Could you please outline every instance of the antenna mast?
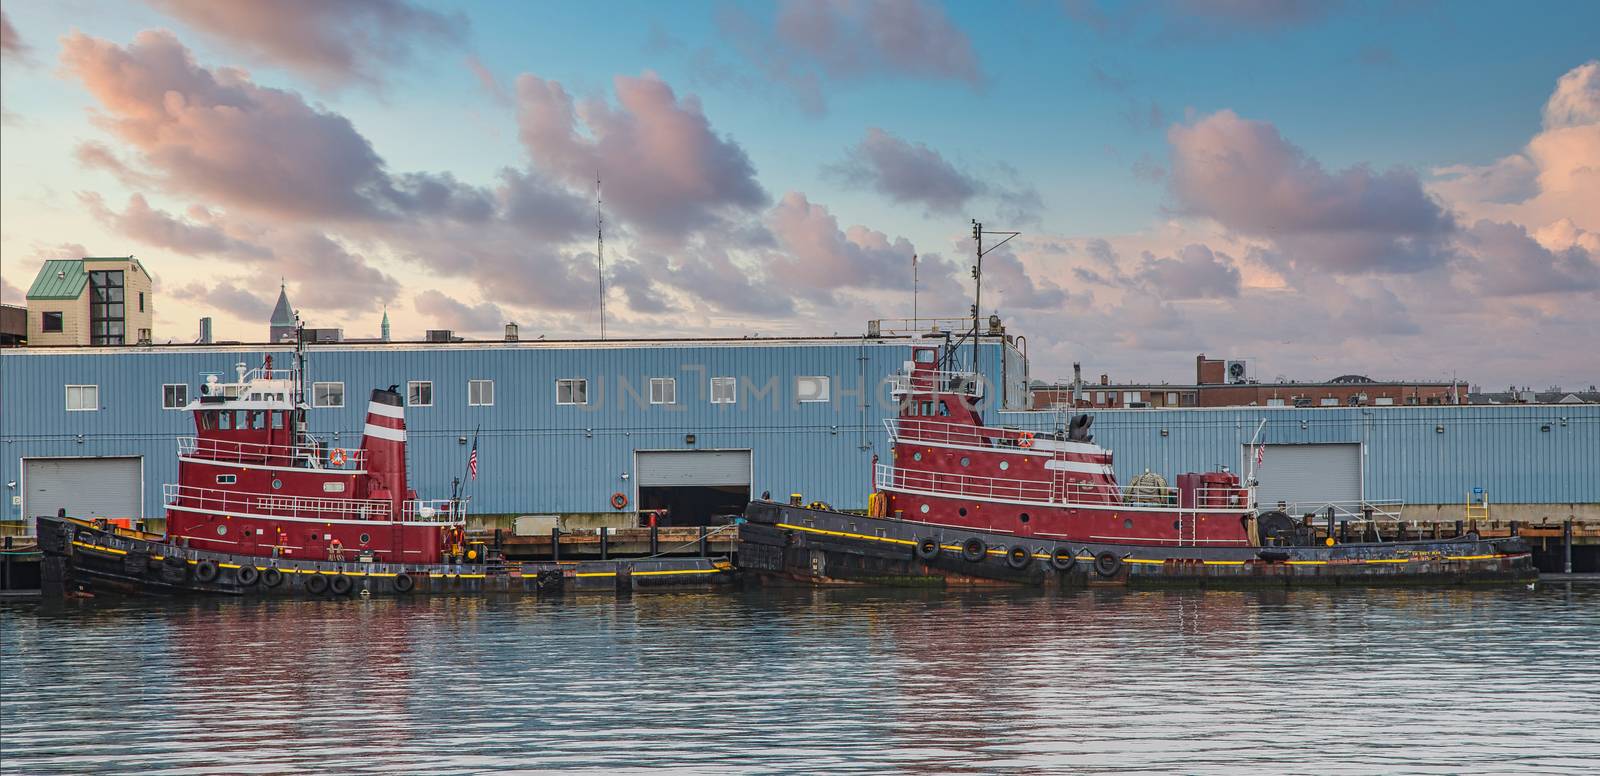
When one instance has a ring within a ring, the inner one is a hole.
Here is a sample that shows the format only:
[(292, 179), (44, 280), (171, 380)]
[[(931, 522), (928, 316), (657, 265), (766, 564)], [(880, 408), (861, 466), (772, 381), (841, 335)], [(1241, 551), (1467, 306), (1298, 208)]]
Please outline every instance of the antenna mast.
[(602, 198), (601, 179), (597, 170), (596, 185), (597, 256), (597, 274), (599, 285), (600, 339), (604, 340), (606, 336), (606, 302), (604, 276), (604, 260)]
[[(981, 330), (981, 276), (982, 258), (988, 253), (993, 251), (1020, 234), (1018, 231), (987, 231), (983, 229), (983, 224), (972, 219), (972, 234), (976, 244), (976, 263), (972, 268), (972, 275), (975, 281), (975, 299), (972, 308), (972, 314), (974, 319), (972, 372), (976, 375), (980, 374), (979, 363), (979, 338)], [(985, 250), (983, 244), (983, 235), (1004, 236), (1004, 238)]]

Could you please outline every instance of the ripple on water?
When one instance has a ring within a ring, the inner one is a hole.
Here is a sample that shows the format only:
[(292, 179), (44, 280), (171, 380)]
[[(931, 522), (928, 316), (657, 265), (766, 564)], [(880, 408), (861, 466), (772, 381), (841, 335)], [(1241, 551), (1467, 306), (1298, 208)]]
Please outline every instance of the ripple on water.
[(373, 773), (467, 773), (514, 769), (622, 771), (657, 767), (725, 772), (1003, 771), (1360, 773), (1383, 772), (1594, 772), (1600, 765), (1600, 727), (1592, 722), (1600, 679), (1600, 585), (1542, 585), (1538, 589), (1147, 593), (1099, 590), (1073, 594), (795, 591), (563, 599), (449, 599), (313, 601), (85, 602), (59, 607), (7, 604), (0, 614), (0, 764), (6, 772), (264, 773), (315, 770)]

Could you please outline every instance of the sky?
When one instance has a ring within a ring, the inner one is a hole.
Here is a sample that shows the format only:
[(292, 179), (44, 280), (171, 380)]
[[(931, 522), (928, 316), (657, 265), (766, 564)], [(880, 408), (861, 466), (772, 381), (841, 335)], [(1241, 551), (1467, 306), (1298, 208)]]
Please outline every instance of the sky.
[[(609, 337), (862, 334), (869, 319), (966, 315), (973, 295), (971, 221), (1022, 235), (984, 257), (983, 309), (1026, 338), (1034, 379), (1067, 378), (1074, 362), (1119, 381), (1193, 381), (1194, 355), (1246, 359), (1257, 379), (1461, 379), (1493, 391), (1515, 386), (1582, 388), (1600, 382), (1600, 37), (1600, 3), (1313, 2), (1309, 0), (1168, 0), (1029, 2), (515, 3), (390, 0), (151, 0), (141, 3), (4, 0), (0, 33), (0, 298), (18, 305), (44, 259), (135, 254), (154, 276), (157, 341), (193, 342), (200, 316), (213, 316), (218, 338), (261, 341), (281, 281), (306, 324), (373, 337), (386, 310), (398, 339), (445, 327), (469, 337), (496, 337), (513, 320), (526, 338), (599, 337), (602, 276)], [(596, 263), (596, 178), (605, 237), (603, 277)]]

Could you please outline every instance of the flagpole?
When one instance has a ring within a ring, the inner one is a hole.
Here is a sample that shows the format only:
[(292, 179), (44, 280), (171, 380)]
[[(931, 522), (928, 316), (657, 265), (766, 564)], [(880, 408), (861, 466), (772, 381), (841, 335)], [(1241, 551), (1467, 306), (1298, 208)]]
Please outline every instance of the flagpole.
[[(458, 480), (463, 486), (453, 494), (453, 501), (461, 501), (467, 481), (467, 474), (471, 466), (470, 461), (471, 453), (469, 453), (469, 459), (464, 465), (463, 476)], [(471, 451), (475, 452), (478, 444), (479, 433), (481, 432), (481, 423), (474, 432)]]
[(914, 253), (912, 258), (913, 276), (913, 307), (912, 326), (913, 330), (919, 329), (919, 325), (917, 321), (918, 317), (918, 256)]

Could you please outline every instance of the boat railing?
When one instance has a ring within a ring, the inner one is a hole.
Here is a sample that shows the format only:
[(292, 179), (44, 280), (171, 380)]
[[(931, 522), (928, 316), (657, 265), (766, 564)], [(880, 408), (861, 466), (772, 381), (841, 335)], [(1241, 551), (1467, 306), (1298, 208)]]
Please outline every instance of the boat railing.
[(179, 456), (229, 463), (266, 465), (350, 472), (363, 471), (366, 465), (366, 451), (360, 448), (348, 449), (329, 449), (317, 438), (311, 437), (308, 444), (296, 445), (277, 445), (188, 436), (178, 438)]
[(888, 464), (878, 464), (875, 473), (877, 488), (904, 490), (955, 497), (996, 498), (1030, 501), (1057, 506), (1095, 506), (1108, 505), (1144, 506), (1178, 511), (1244, 509), (1248, 502), (1248, 489), (1235, 486), (1204, 486), (1195, 489), (1192, 505), (1181, 498), (1180, 488), (1072, 481), (1064, 479), (1053, 481), (1024, 480), (909, 469)]
[(891, 387), (891, 393), (896, 396), (912, 393), (941, 393), (981, 397), (983, 393), (983, 381), (981, 377), (969, 372), (957, 372), (926, 370), (915, 370), (910, 374), (895, 374), (887, 378)]
[(176, 484), (163, 484), (164, 503), (170, 507), (259, 516), (327, 519), (390, 520), (391, 502), (381, 499), (365, 499), (314, 497), (245, 492)]
[(889, 418), (884, 423), (892, 441), (907, 441), (987, 447), (1003, 447), (1020, 448), (1025, 444), (1022, 440), (1032, 440), (1032, 433), (1023, 430), (961, 424), (941, 421)]
[(879, 463), (876, 467), (876, 481), (879, 488), (910, 490), (945, 495), (1050, 502), (1053, 494), (1053, 483), (1045, 481), (1006, 479), (981, 476), (907, 469)]
[[(1325, 517), (1331, 507), (1336, 522), (1364, 521), (1370, 518), (1374, 520), (1379, 519), (1396, 522), (1400, 521), (1405, 501), (1401, 500), (1346, 500), (1342, 501), (1299, 501), (1287, 503), (1283, 510), (1291, 516), (1299, 516), (1309, 514)], [(1263, 504), (1259, 507), (1264, 510), (1277, 508), (1276, 506)]]
[(402, 520), (409, 522), (429, 522), (453, 523), (464, 521), (467, 512), (468, 499), (435, 499), (431, 500), (406, 500), (402, 506)]

